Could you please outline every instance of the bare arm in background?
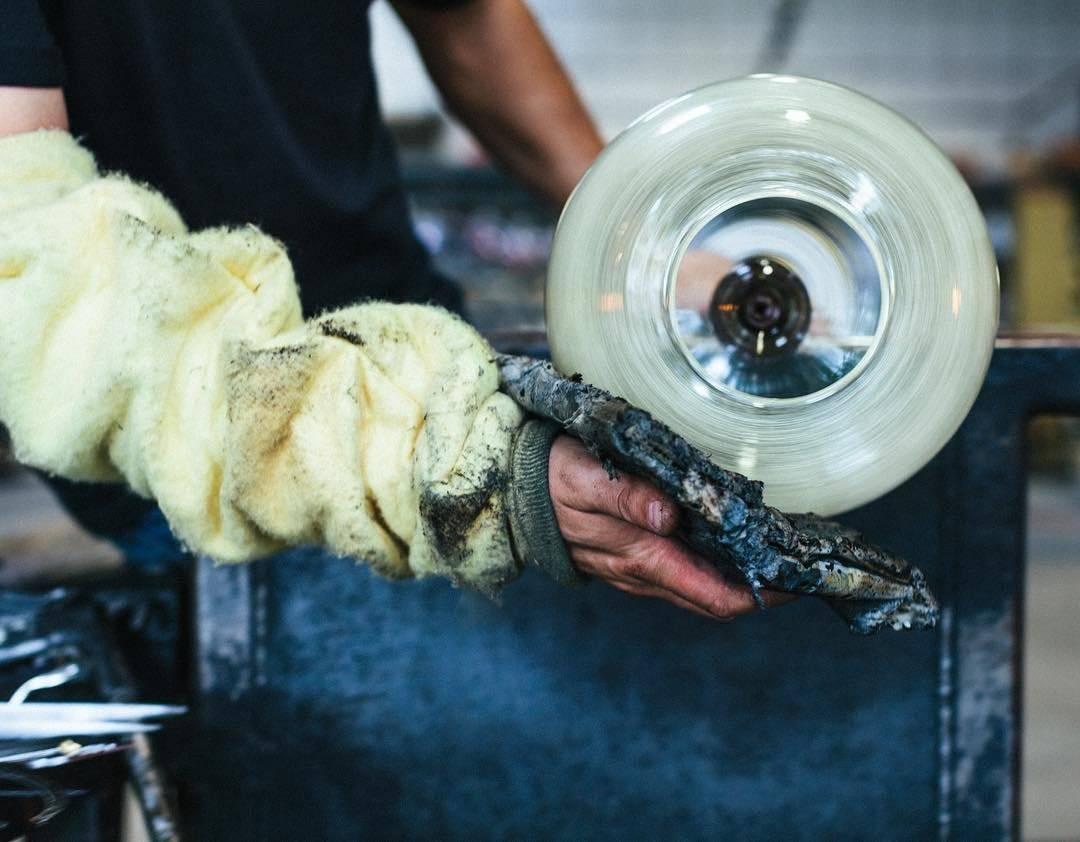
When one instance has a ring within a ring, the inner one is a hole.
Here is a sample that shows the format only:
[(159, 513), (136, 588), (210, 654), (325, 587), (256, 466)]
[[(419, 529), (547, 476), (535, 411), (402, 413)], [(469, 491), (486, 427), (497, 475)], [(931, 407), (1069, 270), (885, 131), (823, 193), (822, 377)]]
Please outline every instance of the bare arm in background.
[[(412, 35), (429, 72), (451, 113), (470, 129), (496, 161), (551, 204), (560, 208), (605, 144), (543, 32), (523, 0), (472, 0), (449, 10), (436, 11), (402, 0), (391, 1)], [(688, 550), (675, 536), (679, 511), (649, 483), (626, 475), (613, 482), (597, 461), (575, 440), (562, 435), (554, 441), (549, 460), (550, 491), (560, 529), (576, 568), (629, 593), (662, 598), (680, 607), (722, 620), (756, 610), (748, 589), (725, 582), (715, 567)], [(765, 595), (769, 605), (787, 601), (787, 595)], [(705, 275), (707, 284), (715, 280), (711, 260)]]
[(496, 161), (554, 206), (561, 207), (583, 173), (603, 147), (603, 141), (544, 34), (523, 0), (473, 0), (450, 10), (434, 11), (411, 4), (408, 0), (393, 0), (393, 5), (412, 34), (428, 70), (451, 112), (476, 136)]
[(57, 88), (0, 87), (0, 137), (41, 129), (68, 129), (68, 117), (62, 90)]

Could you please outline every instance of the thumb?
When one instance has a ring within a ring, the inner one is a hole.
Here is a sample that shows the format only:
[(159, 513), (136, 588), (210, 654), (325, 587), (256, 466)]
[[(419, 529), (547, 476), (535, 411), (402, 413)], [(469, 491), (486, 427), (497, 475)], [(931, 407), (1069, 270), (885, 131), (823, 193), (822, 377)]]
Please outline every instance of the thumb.
[(605, 475), (606, 486), (600, 496), (600, 512), (616, 517), (657, 535), (667, 536), (674, 532), (678, 523), (678, 508), (669, 498), (645, 480), (624, 474), (613, 480)]
[(553, 444), (550, 460), (552, 489), (562, 502), (580, 511), (608, 515), (658, 535), (670, 535), (678, 526), (678, 508), (669, 498), (645, 480), (625, 473), (613, 480), (603, 465), (596, 459), (575, 439), (560, 435)]

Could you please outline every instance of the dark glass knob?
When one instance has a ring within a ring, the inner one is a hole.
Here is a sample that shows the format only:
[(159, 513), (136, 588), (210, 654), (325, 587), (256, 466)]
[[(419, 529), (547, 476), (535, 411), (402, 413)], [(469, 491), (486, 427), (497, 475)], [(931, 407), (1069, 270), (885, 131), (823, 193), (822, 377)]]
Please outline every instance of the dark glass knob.
[(711, 301), (709, 314), (715, 332), (721, 343), (756, 357), (771, 357), (788, 355), (795, 352), (809, 329), (811, 314), (810, 300), (804, 285), (797, 275), (784, 263), (765, 256), (754, 256), (741, 261), (719, 282)]

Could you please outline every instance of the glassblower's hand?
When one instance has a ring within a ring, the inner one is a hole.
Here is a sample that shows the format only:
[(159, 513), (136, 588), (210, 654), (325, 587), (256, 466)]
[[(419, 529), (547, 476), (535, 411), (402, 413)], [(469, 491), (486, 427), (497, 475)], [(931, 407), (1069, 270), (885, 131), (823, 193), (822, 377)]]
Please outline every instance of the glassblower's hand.
[[(757, 609), (749, 587), (728, 582), (715, 567), (691, 551), (673, 535), (678, 525), (678, 509), (670, 500), (643, 479), (623, 474), (613, 481), (602, 466), (575, 438), (560, 436), (554, 440), (549, 459), (549, 484), (556, 517), (574, 564), (582, 572), (632, 594), (662, 598), (678, 606), (724, 622)], [(795, 598), (791, 594), (761, 591), (766, 605), (780, 604)]]

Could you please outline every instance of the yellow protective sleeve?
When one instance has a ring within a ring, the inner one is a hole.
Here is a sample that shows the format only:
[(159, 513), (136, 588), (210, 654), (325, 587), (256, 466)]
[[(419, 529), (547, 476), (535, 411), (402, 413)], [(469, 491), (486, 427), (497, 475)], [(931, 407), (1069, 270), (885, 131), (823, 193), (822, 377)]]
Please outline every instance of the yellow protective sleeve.
[(221, 561), (247, 561), (289, 545), (314, 544), (368, 562), (389, 577), (438, 574), (493, 592), (516, 573), (504, 510), (512, 438), (522, 419), (517, 405), (499, 392), (492, 350), (472, 328), (440, 308), (364, 303), (303, 322), (292, 269), (282, 246), (254, 228), (189, 232), (170, 203), (150, 189), (119, 176), (98, 174), (92, 156), (64, 132), (48, 131), (0, 139), (0, 419), (9, 429), (20, 461), (76, 480), (126, 481), (136, 492), (156, 499), (178, 538), (193, 551)]

